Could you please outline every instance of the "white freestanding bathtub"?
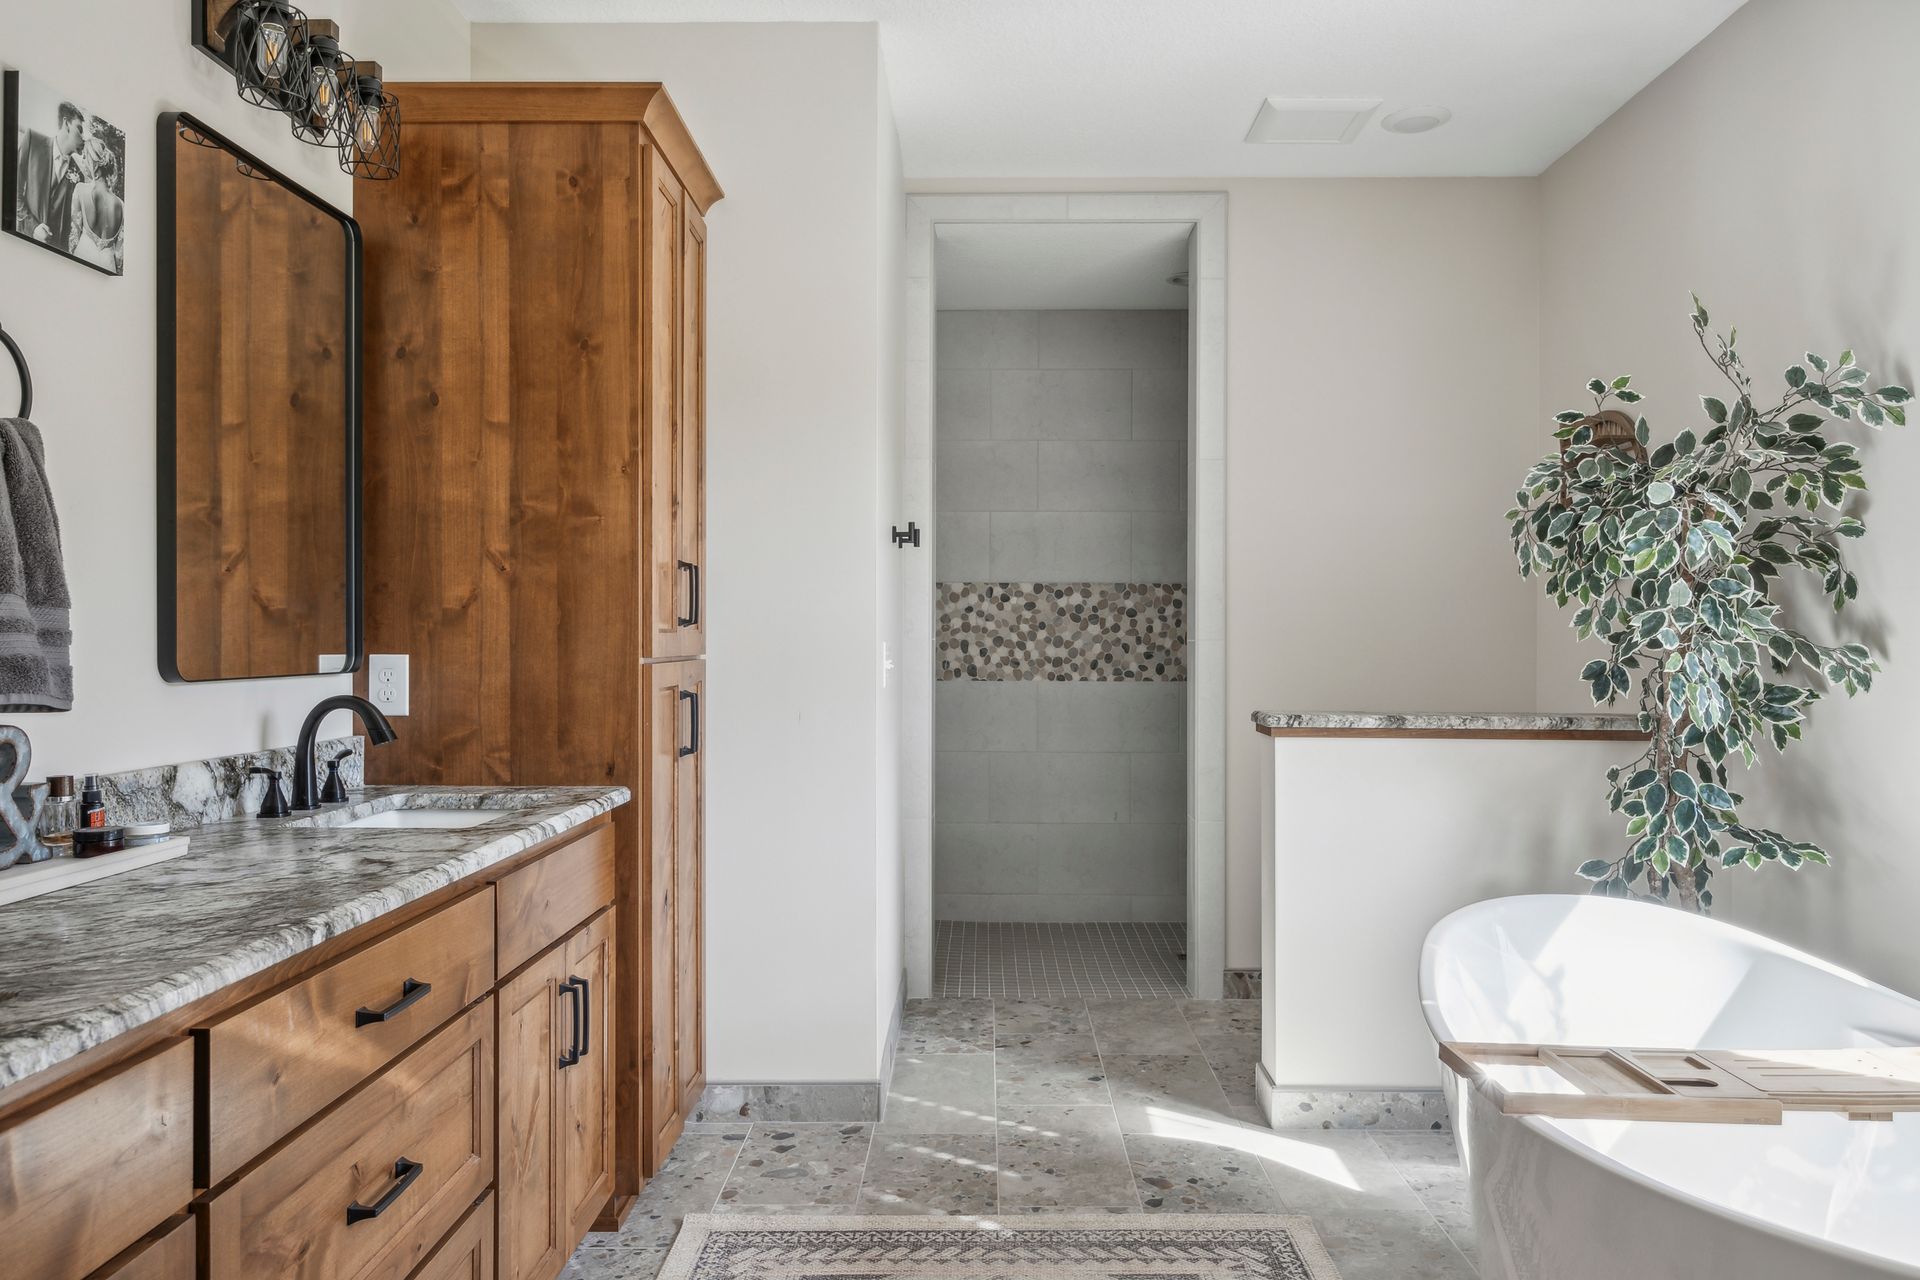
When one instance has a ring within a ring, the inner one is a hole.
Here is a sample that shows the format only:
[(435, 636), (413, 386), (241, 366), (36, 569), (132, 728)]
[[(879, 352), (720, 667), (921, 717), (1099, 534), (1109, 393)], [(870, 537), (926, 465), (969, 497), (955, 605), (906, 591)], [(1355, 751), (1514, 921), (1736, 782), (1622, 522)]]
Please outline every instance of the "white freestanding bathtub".
[[(1851, 1121), (1835, 1113), (1789, 1113), (1780, 1127), (1565, 1120), (1508, 1116), (1442, 1069), (1456, 1130), (1471, 1182), (1483, 1280), (1848, 1280), (1920, 1276), (1920, 1113), (1899, 1114), (1890, 1122)], [(1422, 1005), (1435, 1040), (1698, 1048), (1786, 1049), (1920, 1045), (1920, 1003), (1754, 933), (1669, 908), (1625, 900), (1541, 895), (1488, 900), (1453, 913), (1430, 930), (1419, 967)]]

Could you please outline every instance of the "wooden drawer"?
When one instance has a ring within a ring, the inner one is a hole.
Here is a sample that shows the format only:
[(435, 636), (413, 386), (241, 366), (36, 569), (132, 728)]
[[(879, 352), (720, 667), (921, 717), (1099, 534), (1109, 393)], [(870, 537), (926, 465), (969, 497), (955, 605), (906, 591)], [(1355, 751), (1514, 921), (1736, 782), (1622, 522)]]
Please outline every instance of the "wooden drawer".
[(494, 1280), (495, 1199), (490, 1192), (481, 1202), (473, 1207), (452, 1233), (414, 1275), (413, 1280)]
[(207, 1280), (404, 1280), (460, 1219), (491, 1181), (493, 1169), (493, 1011), (490, 997), (466, 1012), (206, 1204)]
[(192, 1196), (193, 1054), (191, 1043), (183, 1039), (0, 1130), (0, 1271), (41, 1280), (77, 1280), (113, 1259), (152, 1229), (183, 1210)]
[(278, 992), (194, 1032), (201, 1049), (200, 1068), (210, 1105), (196, 1171), (202, 1187), (216, 1185), (486, 993), (494, 981), (493, 891), (490, 886), (409, 925)]
[(195, 1223), (191, 1216), (182, 1215), (117, 1258), (92, 1280), (197, 1280), (197, 1239)]
[(496, 948), (500, 975), (508, 974), (614, 901), (614, 836), (610, 824), (598, 828), (498, 881), (498, 938)]

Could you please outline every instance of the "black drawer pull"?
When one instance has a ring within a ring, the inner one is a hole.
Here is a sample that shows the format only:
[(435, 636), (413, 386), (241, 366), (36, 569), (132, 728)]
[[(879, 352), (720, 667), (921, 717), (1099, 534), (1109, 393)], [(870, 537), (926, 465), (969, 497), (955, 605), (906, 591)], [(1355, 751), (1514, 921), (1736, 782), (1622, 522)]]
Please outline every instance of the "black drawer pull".
[(405, 1011), (432, 991), (431, 984), (408, 978), (403, 983), (401, 998), (383, 1010), (376, 1010), (363, 1006), (355, 1011), (355, 1027), (387, 1022)]
[(558, 1069), (564, 1069), (578, 1063), (582, 1058), (581, 1031), (584, 1012), (583, 992), (575, 985), (576, 979), (570, 979), (560, 985), (559, 990), (571, 999), (572, 1003), (569, 1048), (558, 1057)]
[(691, 703), (690, 712), (690, 744), (678, 748), (678, 757), (683, 758), (695, 755), (700, 751), (701, 739), (701, 718), (700, 694), (696, 691), (682, 689), (679, 693), (680, 701)]
[(688, 579), (688, 611), (686, 615), (676, 617), (676, 626), (683, 627), (699, 625), (701, 612), (701, 578), (699, 565), (682, 560), (677, 562), (679, 571), (685, 573)]
[(379, 1217), (388, 1209), (411, 1187), (425, 1167), (418, 1162), (402, 1157), (395, 1161), (394, 1170), (395, 1184), (372, 1205), (364, 1205), (356, 1201), (347, 1205), (346, 1220), (349, 1225)]
[(577, 1058), (583, 1058), (590, 1053), (591, 1027), (591, 998), (590, 985), (587, 979), (576, 976), (569, 979), (569, 984), (577, 987), (581, 997), (578, 1003), (579, 1017), (578, 1023), (579, 1035), (577, 1050)]

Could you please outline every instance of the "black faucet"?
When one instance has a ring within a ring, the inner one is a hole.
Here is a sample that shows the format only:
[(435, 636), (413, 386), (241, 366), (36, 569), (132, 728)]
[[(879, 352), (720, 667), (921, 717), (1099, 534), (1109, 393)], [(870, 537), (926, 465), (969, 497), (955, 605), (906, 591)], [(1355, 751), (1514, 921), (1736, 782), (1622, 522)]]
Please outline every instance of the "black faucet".
[(355, 695), (343, 694), (323, 699), (307, 715), (298, 739), (293, 769), (291, 809), (296, 812), (317, 809), (319, 805), (315, 799), (316, 777), (315, 746), (319, 726), (326, 716), (336, 710), (349, 710), (359, 716), (371, 744), (383, 744), (394, 740), (397, 734), (384, 714), (370, 702)]

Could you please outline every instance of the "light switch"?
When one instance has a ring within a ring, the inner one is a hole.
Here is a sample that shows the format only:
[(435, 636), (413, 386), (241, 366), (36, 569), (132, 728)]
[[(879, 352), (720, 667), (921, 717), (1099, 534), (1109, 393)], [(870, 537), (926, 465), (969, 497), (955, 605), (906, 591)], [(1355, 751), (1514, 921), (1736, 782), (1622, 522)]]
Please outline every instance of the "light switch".
[(388, 717), (409, 715), (409, 654), (372, 654), (368, 660), (368, 685), (370, 701)]

